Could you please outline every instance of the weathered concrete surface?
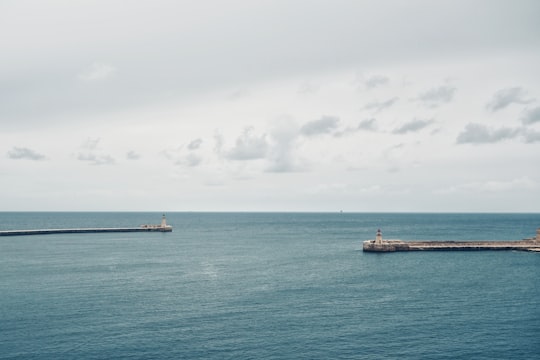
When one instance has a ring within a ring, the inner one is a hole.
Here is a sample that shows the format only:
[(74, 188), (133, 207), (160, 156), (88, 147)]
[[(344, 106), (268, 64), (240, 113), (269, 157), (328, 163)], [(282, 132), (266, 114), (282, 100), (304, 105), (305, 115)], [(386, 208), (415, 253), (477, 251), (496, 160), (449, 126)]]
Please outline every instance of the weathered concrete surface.
[(487, 250), (511, 250), (534, 251), (540, 251), (540, 241), (533, 239), (528, 239), (517, 241), (412, 241), (390, 240), (383, 240), (382, 243), (378, 243), (374, 240), (363, 241), (363, 251), (370, 252), (384, 252), (407, 251), (464, 251)]

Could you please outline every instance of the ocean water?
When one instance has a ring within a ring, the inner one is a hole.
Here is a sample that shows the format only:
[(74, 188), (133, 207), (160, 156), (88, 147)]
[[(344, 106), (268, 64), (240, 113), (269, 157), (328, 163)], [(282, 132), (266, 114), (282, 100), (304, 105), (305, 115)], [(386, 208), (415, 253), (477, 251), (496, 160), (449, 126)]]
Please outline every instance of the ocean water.
[[(386, 238), (429, 240), (515, 240), (533, 236), (540, 225), (540, 214), (430, 214), (266, 213), (169, 213), (166, 217), (175, 230), (171, 233), (109, 233), (0, 237), (0, 359), (540, 359), (540, 254), (514, 251), (362, 253), (361, 241), (373, 238), (378, 227)], [(143, 223), (160, 223), (161, 213), (0, 213), (0, 230), (38, 228), (103, 227), (137, 226)]]

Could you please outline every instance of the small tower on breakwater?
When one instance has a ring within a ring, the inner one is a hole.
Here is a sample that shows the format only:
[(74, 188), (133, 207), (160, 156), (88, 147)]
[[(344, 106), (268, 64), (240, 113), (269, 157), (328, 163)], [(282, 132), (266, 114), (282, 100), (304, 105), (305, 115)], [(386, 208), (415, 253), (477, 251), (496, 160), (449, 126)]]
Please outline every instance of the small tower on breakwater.
[(382, 245), (382, 234), (380, 229), (378, 229), (377, 232), (375, 242), (376, 245)]
[(171, 232), (172, 231), (172, 227), (171, 225), (167, 225), (166, 221), (166, 217), (164, 213), (162, 216), (161, 223), (159, 224), (144, 224), (140, 226), (143, 230), (144, 229), (151, 231)]
[(167, 226), (166, 221), (166, 217), (164, 213), (162, 216), (161, 224), (159, 225), (163, 228), (166, 228)]

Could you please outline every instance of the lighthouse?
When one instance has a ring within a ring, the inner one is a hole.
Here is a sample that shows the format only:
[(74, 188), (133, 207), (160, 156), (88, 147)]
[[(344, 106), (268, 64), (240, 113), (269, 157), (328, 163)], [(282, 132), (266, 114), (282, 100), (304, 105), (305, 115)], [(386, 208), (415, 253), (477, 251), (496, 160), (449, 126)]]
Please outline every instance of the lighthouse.
[(380, 245), (382, 245), (382, 234), (380, 229), (378, 229), (377, 232), (375, 242), (375, 244)]
[(166, 217), (164, 213), (162, 216), (161, 224), (159, 225), (163, 228), (166, 228), (167, 226), (166, 221)]

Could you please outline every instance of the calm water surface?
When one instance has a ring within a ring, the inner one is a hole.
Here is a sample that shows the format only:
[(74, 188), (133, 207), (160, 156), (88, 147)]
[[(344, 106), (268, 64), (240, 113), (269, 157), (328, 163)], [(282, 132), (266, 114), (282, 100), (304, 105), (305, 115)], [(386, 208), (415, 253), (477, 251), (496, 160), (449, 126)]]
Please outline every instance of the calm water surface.
[[(174, 233), (145, 233), (73, 234), (9, 237), (0, 237), (0, 359), (378, 359), (382, 358), (491, 359), (540, 359), (540, 254), (508, 251), (464, 252), (419, 252), (384, 254), (362, 253), (361, 241), (372, 238), (380, 226), (385, 237), (412, 240), (514, 240), (533, 236), (540, 225), (540, 214), (301, 214), (279, 213), (169, 213), (168, 222), (174, 226)], [(161, 213), (0, 213), (0, 230), (38, 228), (105, 227), (136, 226), (143, 223), (160, 223)]]

